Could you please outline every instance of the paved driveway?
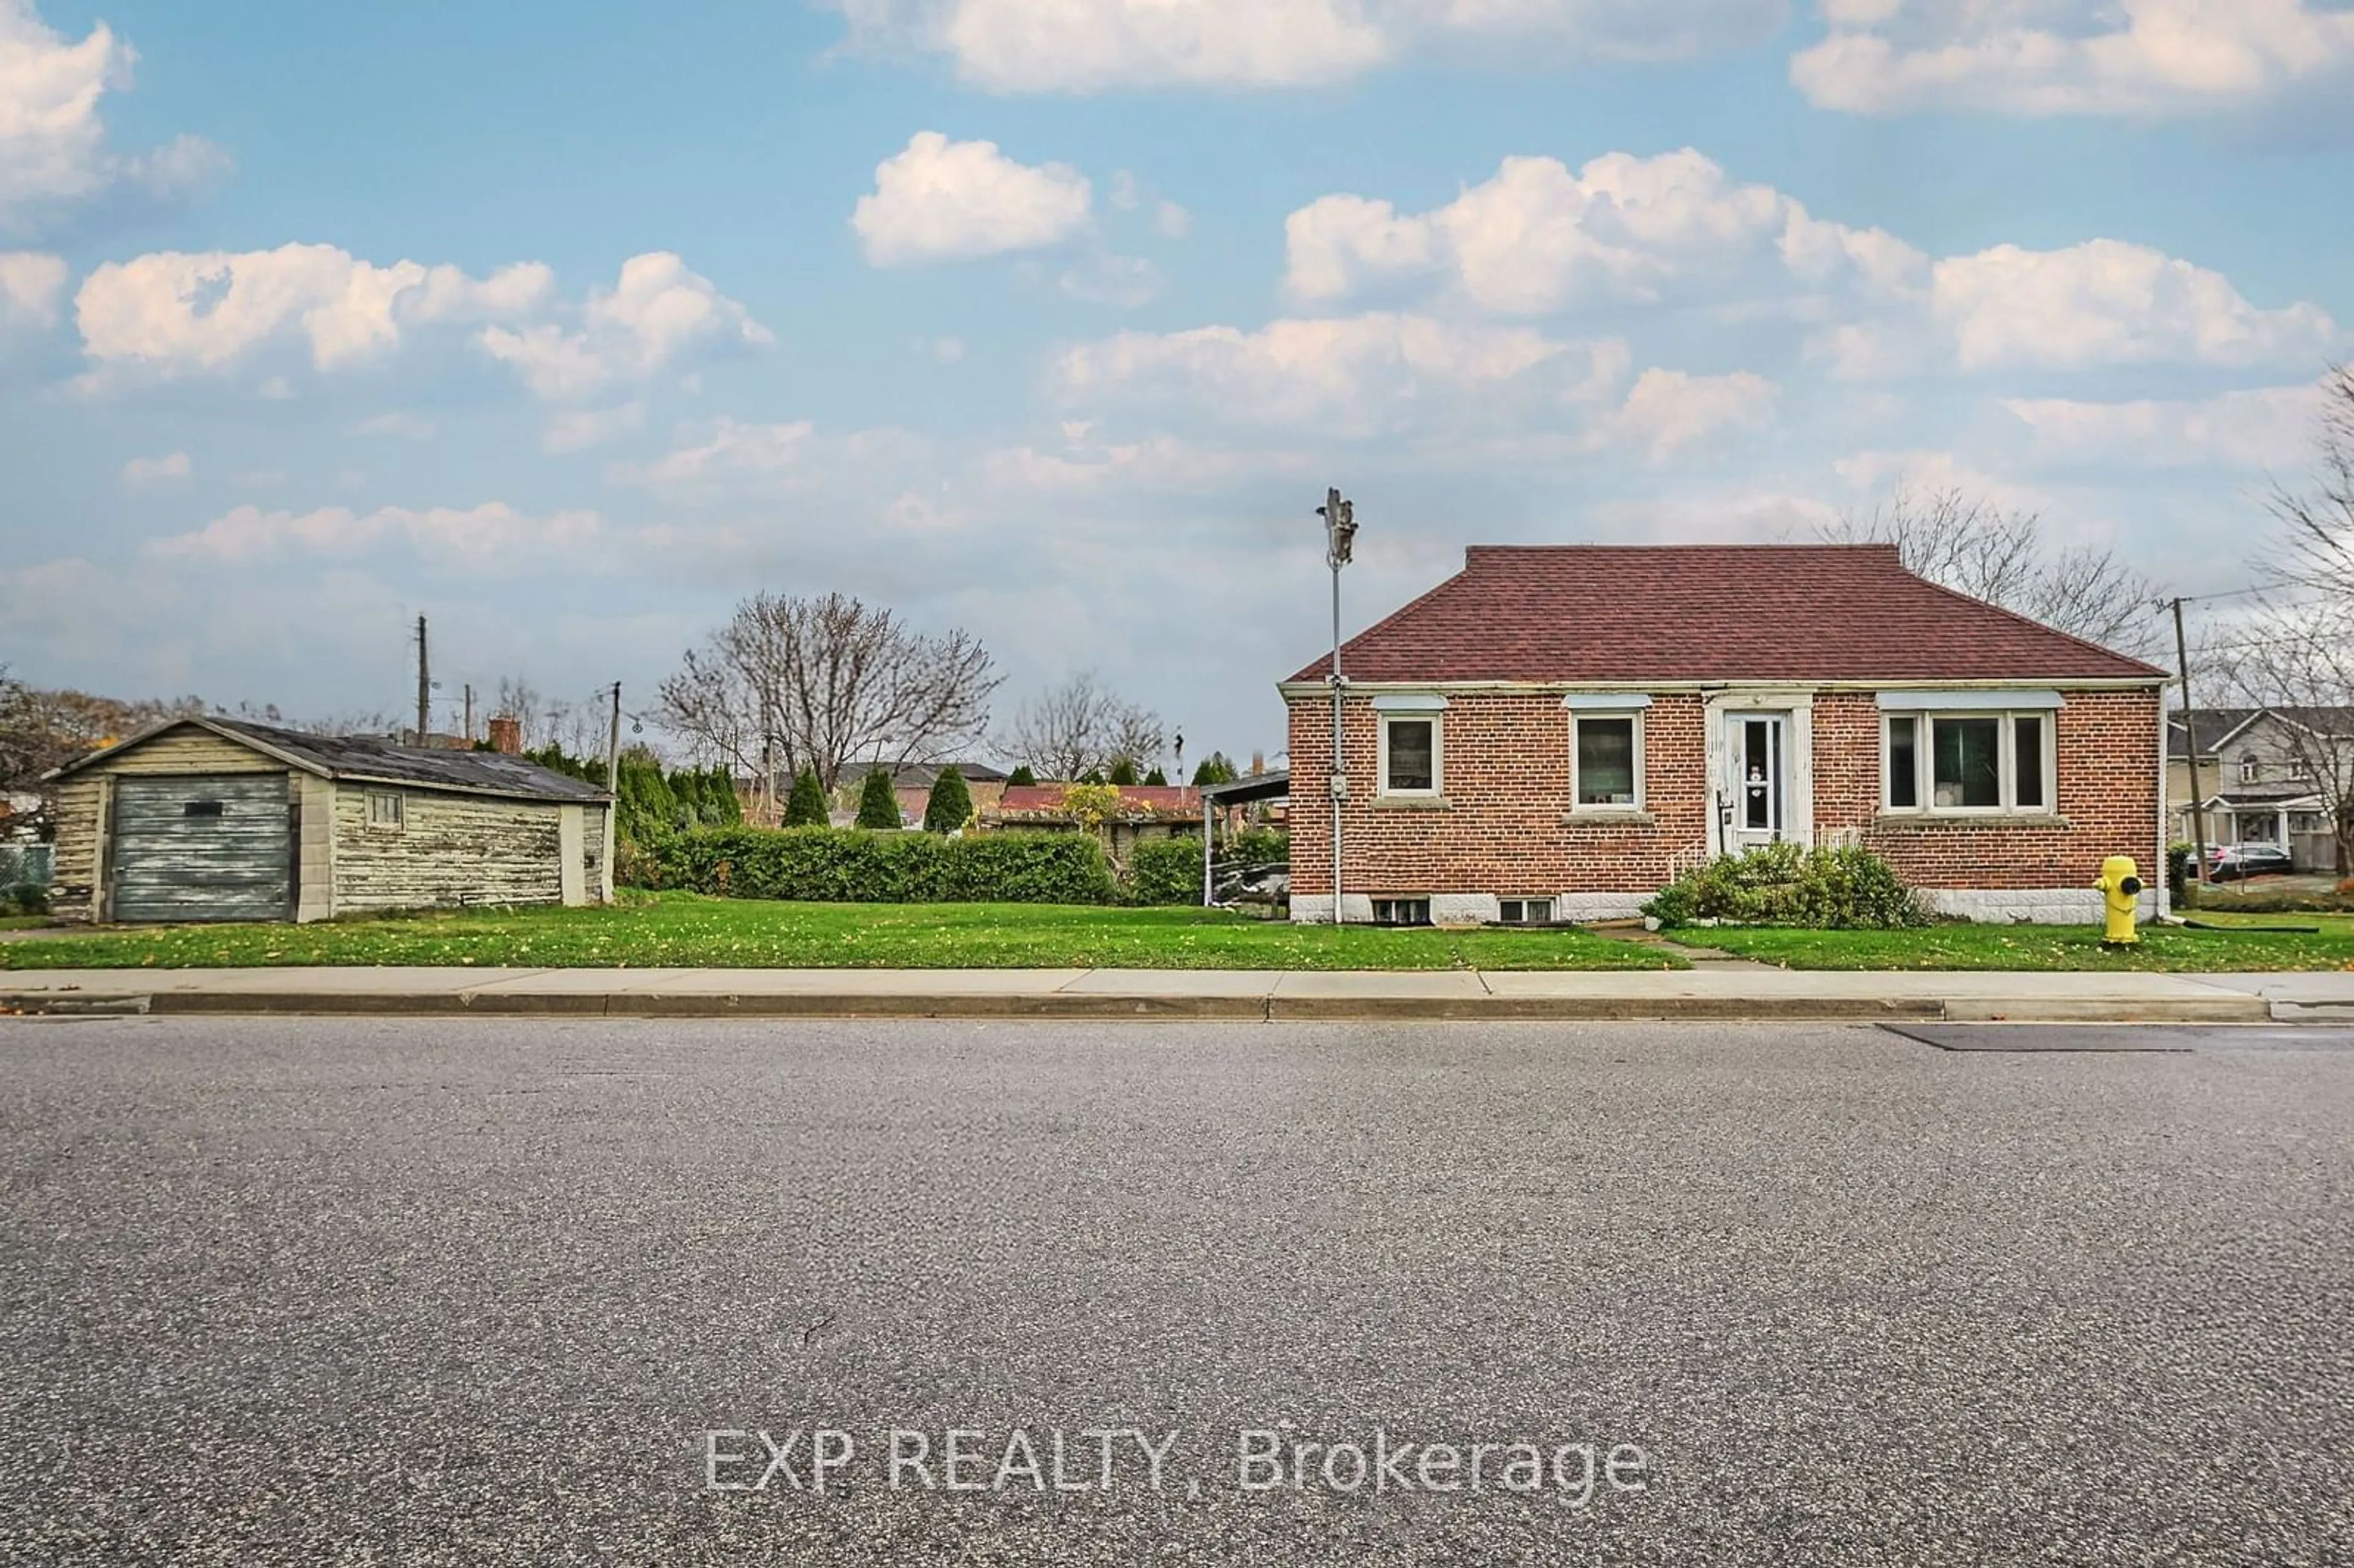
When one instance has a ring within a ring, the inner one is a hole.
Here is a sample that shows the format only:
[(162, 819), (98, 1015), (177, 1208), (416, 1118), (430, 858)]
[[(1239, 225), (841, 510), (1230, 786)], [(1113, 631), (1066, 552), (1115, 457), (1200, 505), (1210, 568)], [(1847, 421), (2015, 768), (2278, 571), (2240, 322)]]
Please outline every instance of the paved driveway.
[(2325, 1563), (2354, 1558), (2354, 1050), (2201, 1039), (2189, 1054), (1950, 1053), (1867, 1028), (657, 1023), (133, 1019), (0, 1023), (0, 1561), (31, 1563)]

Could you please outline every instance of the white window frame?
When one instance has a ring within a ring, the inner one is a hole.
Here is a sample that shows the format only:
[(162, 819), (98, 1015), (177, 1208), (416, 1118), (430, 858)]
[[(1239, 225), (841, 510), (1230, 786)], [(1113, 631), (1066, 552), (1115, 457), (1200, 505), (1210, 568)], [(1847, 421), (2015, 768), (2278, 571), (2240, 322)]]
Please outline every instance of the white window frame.
[[(2002, 818), (2011, 817), (2045, 818), (2058, 815), (2057, 730), (2055, 709), (2039, 706), (2027, 708), (1886, 708), (1881, 726), (1881, 785), (1879, 807), (1882, 813), (1898, 816)], [(1998, 768), (2000, 802), (1993, 806), (1938, 806), (1935, 800), (1935, 726), (1938, 720), (1954, 721), (1992, 718), (1998, 721)], [(2042, 729), (2042, 803), (2022, 806), (2018, 801), (2016, 726), (2021, 721), (2036, 722)], [(1892, 723), (1908, 719), (1914, 724), (1915, 805), (1894, 806), (1891, 786), (1893, 762)]]
[[(1384, 797), (1415, 799), (1434, 799), (1443, 795), (1444, 775), (1444, 714), (1437, 707), (1379, 713), (1378, 794)], [(1428, 788), (1402, 789), (1394, 787), (1390, 777), (1390, 732), (1393, 726), (1402, 723), (1427, 723), (1431, 731), (1431, 777)]]
[[(366, 806), (367, 824), (371, 830), (387, 832), (405, 832), (405, 797), (398, 791), (370, 789), (366, 791)], [(380, 815), (379, 808), (388, 801), (391, 813), (388, 820)]]
[[(1570, 809), (1573, 814), (1598, 814), (1640, 812), (1647, 809), (1644, 710), (1640, 707), (1628, 706), (1613, 708), (1596, 707), (1572, 710), (1570, 716)], [(1586, 722), (1628, 720), (1632, 726), (1633, 799), (1626, 802), (1585, 802), (1580, 796), (1578, 728)]]
[[(1554, 898), (1549, 895), (1529, 895), (1500, 898), (1498, 923), (1501, 925), (1548, 925), (1553, 923)], [(1532, 905), (1543, 906), (1543, 919), (1532, 920), (1528, 917), (1527, 909)], [(1521, 906), (1522, 913), (1520, 919), (1510, 918), (1504, 912), (1504, 906), (1516, 905)]]

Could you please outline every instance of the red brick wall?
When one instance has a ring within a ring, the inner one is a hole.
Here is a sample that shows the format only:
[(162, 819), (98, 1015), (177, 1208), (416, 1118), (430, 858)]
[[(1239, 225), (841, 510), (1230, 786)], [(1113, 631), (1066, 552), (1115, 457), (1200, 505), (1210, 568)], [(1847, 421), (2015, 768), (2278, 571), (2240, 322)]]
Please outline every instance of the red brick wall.
[[(1557, 693), (1450, 694), (1441, 730), (1444, 810), (1376, 807), (1375, 721), (1369, 697), (1344, 703), (1346, 758), (1353, 798), (1343, 810), (1344, 878), (1352, 892), (1373, 894), (1646, 892), (1669, 879), (1672, 859), (1705, 844), (1708, 788), (1703, 702), (1696, 695), (1658, 695), (1644, 717), (1644, 791), (1651, 825), (1570, 824), (1570, 716)], [(1918, 886), (1994, 889), (2089, 886), (2106, 853), (2131, 853), (2147, 867), (2163, 863), (2158, 827), (2157, 694), (2073, 693), (2056, 717), (2061, 828), (1879, 821), (1880, 715), (1871, 693), (1819, 694), (1813, 705), (1814, 817), (1817, 833), (1852, 827)], [(1307, 896), (1331, 894), (1330, 805), (1323, 790), (1331, 746), (1330, 705), (1319, 696), (1290, 702), (1292, 890)]]

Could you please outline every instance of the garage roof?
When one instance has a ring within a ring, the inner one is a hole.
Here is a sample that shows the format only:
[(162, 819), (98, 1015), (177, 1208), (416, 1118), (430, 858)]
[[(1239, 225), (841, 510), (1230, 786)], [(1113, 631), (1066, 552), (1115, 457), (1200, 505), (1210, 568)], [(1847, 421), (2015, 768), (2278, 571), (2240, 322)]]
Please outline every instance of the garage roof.
[(374, 736), (322, 736), (221, 716), (200, 715), (171, 720), (55, 770), (54, 779), (110, 760), (158, 736), (190, 726), (206, 730), (313, 774), (336, 780), (417, 785), (451, 791), (560, 802), (596, 802), (610, 799), (605, 790), (515, 756), (500, 753), (405, 747)]

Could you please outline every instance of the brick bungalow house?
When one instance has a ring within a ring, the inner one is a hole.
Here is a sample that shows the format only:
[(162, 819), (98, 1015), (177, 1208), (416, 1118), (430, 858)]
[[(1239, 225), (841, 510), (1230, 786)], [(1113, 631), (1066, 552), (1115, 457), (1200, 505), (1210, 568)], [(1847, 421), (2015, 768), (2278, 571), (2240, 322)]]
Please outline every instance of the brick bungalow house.
[[(1884, 857), (1946, 913), (1986, 919), (2096, 920), (2101, 900), (2091, 885), (2105, 855), (2125, 853), (2143, 864), (2150, 915), (2162, 899), (2161, 670), (1930, 583), (1904, 569), (1893, 545), (1723, 546), (1470, 546), (1463, 571), (1343, 644), (1345, 919), (1532, 922), (1628, 916), (1663, 883), (1705, 856), (1774, 842), (1861, 843)], [(1289, 713), (1293, 918), (1331, 919), (1330, 657), (1279, 683)]]

